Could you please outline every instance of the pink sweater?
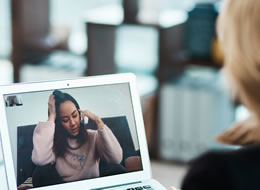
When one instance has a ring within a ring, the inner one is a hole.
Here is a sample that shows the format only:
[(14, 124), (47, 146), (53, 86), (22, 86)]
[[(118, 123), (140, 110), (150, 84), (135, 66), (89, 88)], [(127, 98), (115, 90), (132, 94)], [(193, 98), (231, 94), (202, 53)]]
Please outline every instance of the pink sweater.
[[(105, 125), (102, 130), (94, 130), (88, 129), (88, 141), (79, 148), (77, 149), (70, 149), (66, 152), (64, 157), (56, 157), (53, 151), (53, 142), (54, 136), (55, 126), (54, 122), (46, 121), (48, 122), (39, 122), (34, 131), (33, 138), (33, 143), (34, 147), (32, 153), (32, 161), (37, 165), (45, 165), (49, 163), (56, 163), (56, 167), (57, 171), (62, 178), (66, 181), (71, 181), (90, 178), (99, 177), (99, 163), (100, 159), (104, 160), (110, 163), (120, 163), (122, 159), (122, 151), (121, 147), (116, 138), (110, 129)], [(77, 143), (75, 139), (67, 139), (71, 147), (77, 147)]]

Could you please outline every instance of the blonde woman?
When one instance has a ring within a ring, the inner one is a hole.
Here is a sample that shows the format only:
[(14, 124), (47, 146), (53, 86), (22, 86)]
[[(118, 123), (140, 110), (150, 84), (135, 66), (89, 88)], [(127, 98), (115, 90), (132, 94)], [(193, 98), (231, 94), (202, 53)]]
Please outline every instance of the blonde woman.
[(256, 0), (248, 0), (244, 1), (238, 0), (236, 1), (232, 0), (228, 0), (225, 5), (221, 14), (220, 14), (218, 26), (218, 34), (219, 38), (222, 43), (222, 48), (225, 55), (225, 65), (224, 70), (230, 83), (230, 89), (232, 97), (237, 99), (248, 108), (251, 114), (246, 120), (236, 123), (228, 130), (216, 138), (220, 143), (243, 145), (260, 143), (260, 86), (260, 56), (259, 52), (260, 48), (260, 19), (259, 15), (260, 9), (260, 1)]
[[(250, 116), (244, 121), (237, 123), (230, 129), (218, 137), (217, 140), (223, 143), (236, 144), (250, 144), (260, 142), (260, 52), (260, 0), (225, 0), (223, 8), (218, 19), (217, 29), (219, 39), (224, 53), (225, 61), (224, 72), (230, 87), (231, 96), (239, 98), (240, 102), (246, 106), (250, 112)], [(190, 169), (182, 182), (181, 190), (260, 190), (260, 145), (249, 145), (233, 151), (228, 151), (210, 152), (203, 155), (193, 162)]]

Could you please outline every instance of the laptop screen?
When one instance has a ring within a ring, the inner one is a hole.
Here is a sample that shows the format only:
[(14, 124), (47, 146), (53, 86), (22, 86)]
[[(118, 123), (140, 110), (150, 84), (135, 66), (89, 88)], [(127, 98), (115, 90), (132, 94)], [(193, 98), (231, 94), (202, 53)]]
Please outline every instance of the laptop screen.
[(50, 186), (58, 184), (95, 178), (115, 175), (143, 170), (141, 159), (135, 120), (134, 116), (129, 83), (113, 84), (61, 89), (13, 94), (8, 94), (4, 95), (9, 135), (10, 135), (11, 147), (17, 183), (17, 188), (28, 187), (35, 187)]

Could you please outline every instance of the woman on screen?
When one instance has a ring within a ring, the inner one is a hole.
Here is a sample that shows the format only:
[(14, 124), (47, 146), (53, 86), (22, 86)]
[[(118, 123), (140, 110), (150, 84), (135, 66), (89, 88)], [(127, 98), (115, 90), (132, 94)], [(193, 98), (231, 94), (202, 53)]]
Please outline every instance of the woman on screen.
[[(62, 181), (66, 182), (90, 178), (99, 177), (99, 161), (101, 159), (109, 163), (119, 164), (122, 159), (122, 151), (121, 146), (112, 132), (103, 122), (98, 116), (87, 110), (81, 110), (76, 100), (70, 95), (57, 90), (55, 90), (52, 95), (49, 96), (48, 107), (48, 121), (44, 122), (39, 122), (34, 131), (33, 138), (33, 143), (34, 147), (32, 153), (32, 162), (38, 166), (43, 166), (48, 164), (55, 165), (56, 170)], [(82, 120), (85, 116), (96, 123), (97, 130), (87, 129)]]

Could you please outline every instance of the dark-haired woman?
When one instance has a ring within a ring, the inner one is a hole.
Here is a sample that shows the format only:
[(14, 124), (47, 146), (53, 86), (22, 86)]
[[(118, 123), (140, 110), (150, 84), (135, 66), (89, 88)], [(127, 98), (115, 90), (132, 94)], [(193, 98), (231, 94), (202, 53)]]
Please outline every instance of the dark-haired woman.
[[(43, 166), (47, 164), (55, 164), (57, 172), (64, 182), (72, 181), (97, 177), (99, 176), (99, 161), (101, 159), (109, 163), (119, 164), (122, 159), (122, 151), (121, 146), (112, 132), (103, 122), (98, 116), (86, 110), (80, 110), (78, 103), (73, 97), (68, 94), (57, 90), (49, 97), (48, 106), (48, 121), (44, 122), (39, 122), (34, 131), (33, 138), (33, 143), (34, 147), (32, 153), (32, 159), (33, 163), (39, 166)], [(84, 125), (81, 121), (85, 116), (96, 123), (97, 130), (86, 129)]]

